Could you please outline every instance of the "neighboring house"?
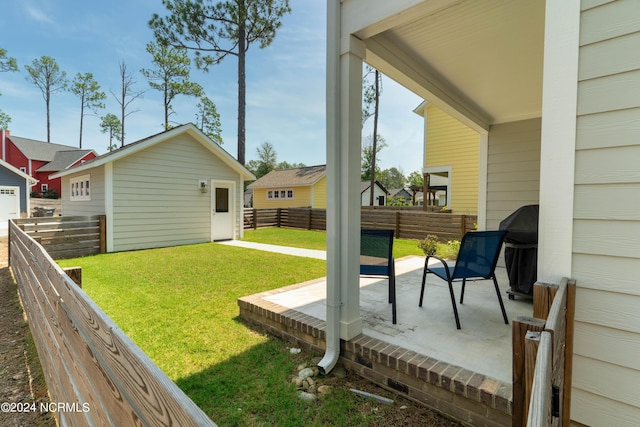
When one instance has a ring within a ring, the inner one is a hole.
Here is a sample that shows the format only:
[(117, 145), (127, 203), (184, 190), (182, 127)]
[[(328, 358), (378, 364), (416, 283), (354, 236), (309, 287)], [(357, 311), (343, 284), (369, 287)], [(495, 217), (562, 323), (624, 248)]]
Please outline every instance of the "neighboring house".
[(326, 208), (326, 165), (273, 170), (249, 185), (248, 189), (253, 191), (253, 208), (277, 208), (300, 207)]
[(107, 218), (107, 251), (111, 252), (239, 238), (243, 237), (243, 181), (256, 179), (253, 175), (225, 151), (192, 124), (186, 124), (130, 144), (85, 163), (55, 174), (54, 178), (61, 178), (63, 187), (62, 210), (64, 215), (90, 215), (105, 214)]
[(56, 172), (63, 171), (73, 166), (97, 157), (95, 150), (84, 149), (14, 136), (9, 131), (3, 130), (0, 133), (0, 158), (38, 181), (38, 187), (31, 189), (39, 195), (49, 190), (55, 190), (59, 196), (62, 192), (61, 182), (59, 178), (50, 179), (50, 175)]
[(427, 200), (426, 202), (427, 206), (431, 206), (442, 207), (446, 206), (451, 209), (447, 204), (450, 199), (448, 196), (452, 190), (451, 189), (452, 183), (448, 176), (443, 176), (432, 172), (425, 175), (428, 180), (428, 185)]
[(0, 160), (0, 222), (5, 223), (9, 219), (14, 219), (28, 216), (30, 211), (29, 196), (32, 186), (36, 184), (36, 180), (3, 160)]
[[(376, 180), (374, 183), (374, 206), (386, 206), (386, 199), (390, 193), (381, 183)], [(362, 181), (360, 187), (360, 198), (362, 206), (370, 206), (371, 198), (371, 190), (370, 192), (371, 185), (370, 181)]]
[(247, 189), (244, 193), (244, 207), (247, 208), (252, 208), (253, 206), (253, 190), (251, 189)]
[(358, 265), (352, 261), (359, 255), (358, 207), (348, 201), (358, 194), (361, 138), (362, 69), (364, 61), (480, 134), (478, 185), (478, 229), (497, 229), (500, 221), (522, 205), (539, 204), (538, 280), (558, 284), (563, 276), (577, 279), (573, 364), (571, 417), (576, 423), (592, 425), (636, 425), (640, 417), (640, 309), (640, 172), (640, 56), (636, 55), (640, 44), (640, 2), (632, 0), (532, 1), (330, 0), (328, 4), (327, 43), (327, 149), (329, 164), (328, 202), (334, 212), (327, 219), (327, 272), (328, 300), (327, 349), (340, 349), (339, 338), (349, 340), (362, 332), (358, 293)]
[(447, 206), (455, 213), (476, 214), (478, 207), (478, 183), (480, 134), (449, 115), (431, 103), (424, 101), (413, 111), (424, 118), (425, 127), (424, 142), (424, 163), (423, 172), (446, 179), (444, 184), (440, 182), (436, 185), (447, 187), (446, 200), (439, 200), (435, 205)]
[(401, 189), (390, 189), (388, 190), (389, 194), (388, 197), (400, 198), (404, 199), (404, 203), (412, 204), (412, 196), (411, 192), (404, 188), (399, 188)]

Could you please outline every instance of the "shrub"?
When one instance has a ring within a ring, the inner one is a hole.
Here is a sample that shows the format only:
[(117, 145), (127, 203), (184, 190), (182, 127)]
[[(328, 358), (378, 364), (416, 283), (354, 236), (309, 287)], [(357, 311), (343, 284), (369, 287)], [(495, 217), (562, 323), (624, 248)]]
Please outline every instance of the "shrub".
[(426, 238), (418, 243), (418, 247), (423, 250), (425, 256), (434, 255), (438, 250), (438, 240), (437, 236), (433, 235), (427, 235)]
[(59, 197), (56, 190), (54, 189), (49, 189), (47, 190), (42, 192), (42, 198), (51, 199), (58, 199)]
[(460, 248), (460, 241), (456, 240), (450, 240), (444, 245), (442, 247), (439, 253), (440, 257), (446, 259), (456, 259)]

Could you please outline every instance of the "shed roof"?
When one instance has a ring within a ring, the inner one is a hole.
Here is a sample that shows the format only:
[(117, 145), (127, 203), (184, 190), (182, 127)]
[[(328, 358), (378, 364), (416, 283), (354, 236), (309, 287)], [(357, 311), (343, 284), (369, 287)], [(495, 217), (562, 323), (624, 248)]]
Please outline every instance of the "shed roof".
[(241, 179), (248, 180), (252, 180), (256, 177), (219, 145), (213, 141), (192, 123), (187, 123), (134, 142), (111, 152), (107, 153), (78, 165), (51, 175), (50, 177), (55, 178), (61, 177), (70, 174), (85, 171), (117, 160), (139, 152), (147, 148), (170, 139), (183, 133), (187, 133), (212, 152), (226, 164), (241, 175)]
[(313, 166), (285, 169), (273, 170), (248, 186), (248, 188), (271, 188), (287, 186), (308, 186), (313, 185), (326, 175), (326, 165)]
[(34, 178), (23, 172), (14, 166), (5, 161), (1, 159), (0, 160), (0, 167), (4, 167), (5, 168), (16, 175), (21, 177), (30, 182), (32, 185), (38, 182), (38, 180)]

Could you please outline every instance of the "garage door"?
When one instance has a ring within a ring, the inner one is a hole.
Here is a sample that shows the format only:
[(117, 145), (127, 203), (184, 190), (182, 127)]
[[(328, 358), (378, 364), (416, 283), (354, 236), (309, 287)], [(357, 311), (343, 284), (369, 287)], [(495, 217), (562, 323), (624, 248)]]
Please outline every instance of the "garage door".
[(20, 196), (19, 187), (0, 186), (0, 221), (5, 222), (11, 218), (19, 218), (20, 214)]

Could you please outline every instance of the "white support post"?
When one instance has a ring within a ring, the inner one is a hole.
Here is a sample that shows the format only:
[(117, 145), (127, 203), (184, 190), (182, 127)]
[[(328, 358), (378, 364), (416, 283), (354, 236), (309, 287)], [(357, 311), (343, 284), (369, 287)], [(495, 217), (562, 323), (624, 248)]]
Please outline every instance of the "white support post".
[(327, 291), (328, 317), (337, 312), (328, 305), (337, 300), (337, 291), (340, 298), (339, 322), (341, 339), (348, 340), (362, 333), (362, 321), (360, 317), (359, 288), (360, 218), (361, 111), (362, 107), (362, 67), (365, 50), (363, 42), (352, 36), (340, 39), (340, 53), (337, 73), (328, 76), (328, 84), (335, 88), (330, 96), (333, 111), (328, 113), (327, 168)]
[(574, 178), (577, 107), (578, 54), (579, 46), (580, 18), (580, 2), (546, 2), (544, 61), (541, 146), (539, 235), (538, 244), (538, 280), (545, 282), (559, 283), (562, 277), (571, 277), (572, 259)]

